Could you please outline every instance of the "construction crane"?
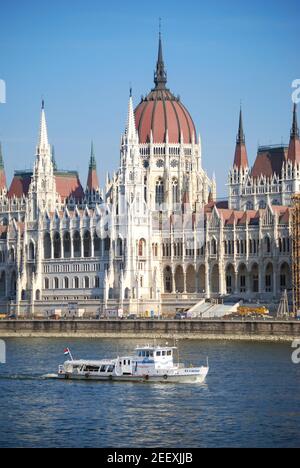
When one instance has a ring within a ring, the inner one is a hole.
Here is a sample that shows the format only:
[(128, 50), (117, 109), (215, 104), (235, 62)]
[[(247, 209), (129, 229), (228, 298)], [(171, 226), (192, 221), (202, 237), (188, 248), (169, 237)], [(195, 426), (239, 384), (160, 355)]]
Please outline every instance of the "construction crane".
[(296, 316), (300, 316), (300, 194), (295, 194), (292, 199), (293, 204), (292, 213), (292, 270), (293, 292), (293, 311)]

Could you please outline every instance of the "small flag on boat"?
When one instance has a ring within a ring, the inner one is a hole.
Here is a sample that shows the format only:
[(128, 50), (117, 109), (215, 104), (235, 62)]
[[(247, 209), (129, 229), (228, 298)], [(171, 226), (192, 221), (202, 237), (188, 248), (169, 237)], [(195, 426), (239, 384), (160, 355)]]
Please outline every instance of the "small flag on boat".
[(64, 351), (64, 355), (69, 355), (70, 358), (73, 362), (73, 358), (71, 352), (69, 348), (65, 348)]

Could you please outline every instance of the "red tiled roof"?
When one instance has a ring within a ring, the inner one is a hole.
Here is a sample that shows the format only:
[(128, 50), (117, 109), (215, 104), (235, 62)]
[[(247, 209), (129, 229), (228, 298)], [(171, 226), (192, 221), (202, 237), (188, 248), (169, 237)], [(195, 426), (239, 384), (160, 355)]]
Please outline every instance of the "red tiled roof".
[(6, 177), (4, 169), (0, 169), (0, 190), (5, 189), (6, 189), (7, 185), (6, 184)]
[(262, 175), (271, 178), (274, 174), (279, 175), (281, 174), (282, 167), (287, 158), (287, 149), (283, 147), (276, 148), (272, 148), (262, 151), (261, 149), (258, 153), (251, 173), (252, 177), (257, 178)]
[(55, 175), (56, 185), (56, 189), (59, 194), (63, 200), (72, 197), (78, 200), (84, 198), (84, 192), (80, 182), (79, 177), (77, 172), (56, 172)]
[(300, 162), (300, 140), (297, 136), (296, 138), (291, 138), (290, 141), (288, 153), (288, 159), (295, 163), (295, 162), (299, 164)]
[(138, 131), (140, 143), (149, 143), (152, 130), (154, 143), (163, 143), (166, 139), (166, 132), (168, 131), (169, 142), (177, 144), (180, 143), (181, 133), (183, 136), (184, 143), (191, 143), (193, 136), (196, 138), (196, 131), (194, 123), (189, 113), (183, 104), (167, 89), (156, 89), (151, 91), (147, 97), (141, 101), (135, 110), (135, 116), (136, 126)]
[(21, 174), (16, 173), (14, 176), (9, 189), (8, 193), (8, 197), (11, 198), (15, 196), (16, 198), (20, 198), (24, 195), (28, 195), (29, 188), (31, 181), (32, 174), (30, 173), (19, 173)]
[(87, 188), (91, 190), (97, 190), (99, 187), (99, 182), (96, 169), (92, 168), (94, 169), (89, 169), (88, 177), (87, 182)]

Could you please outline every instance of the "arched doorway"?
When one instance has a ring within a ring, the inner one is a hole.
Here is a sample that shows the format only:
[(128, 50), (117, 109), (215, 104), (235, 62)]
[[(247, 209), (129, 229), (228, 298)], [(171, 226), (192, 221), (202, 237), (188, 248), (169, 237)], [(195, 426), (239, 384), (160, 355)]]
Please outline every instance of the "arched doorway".
[(220, 289), (219, 278), (219, 268), (218, 264), (215, 264), (212, 269), (211, 276), (211, 289), (212, 293), (219, 293)]
[(184, 291), (184, 274), (182, 266), (179, 266), (176, 268), (175, 277), (176, 292), (183, 293)]
[(257, 265), (256, 263), (252, 265), (250, 275), (250, 286), (251, 292), (256, 293), (260, 292), (259, 291), (259, 270), (258, 263)]
[(246, 293), (247, 289), (247, 269), (244, 263), (238, 266), (238, 284), (239, 292), (242, 293)]
[(198, 293), (203, 294), (205, 293), (205, 286), (206, 288), (205, 281), (205, 265), (201, 265), (199, 268), (198, 273)]
[(0, 277), (0, 296), (2, 297), (6, 295), (6, 275), (5, 271), (2, 271)]
[(280, 270), (280, 279), (279, 277), (280, 290), (282, 291), (291, 289), (291, 274), (289, 265), (285, 262), (281, 265)]
[(273, 292), (273, 267), (272, 263), (269, 263), (266, 268), (265, 273), (265, 292), (269, 293)]
[(168, 265), (164, 270), (164, 289), (165, 293), (172, 293), (172, 288), (173, 290), (172, 283), (172, 271), (170, 267)]
[(186, 272), (186, 282), (187, 292), (190, 293), (195, 293), (196, 291), (196, 275), (195, 268), (191, 265), (189, 265)]
[(234, 268), (232, 264), (228, 264), (226, 268), (226, 290), (227, 294), (234, 294), (235, 290), (235, 273)]

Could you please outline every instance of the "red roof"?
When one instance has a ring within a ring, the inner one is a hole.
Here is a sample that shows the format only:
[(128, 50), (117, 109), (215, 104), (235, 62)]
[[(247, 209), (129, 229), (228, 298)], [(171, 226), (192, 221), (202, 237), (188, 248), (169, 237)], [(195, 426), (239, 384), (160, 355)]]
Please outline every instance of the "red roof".
[(257, 178), (262, 175), (271, 178), (274, 174), (279, 175), (281, 174), (282, 167), (287, 158), (287, 148), (283, 147), (266, 147), (259, 150), (251, 173), (252, 177)]
[(28, 195), (29, 188), (31, 181), (32, 173), (28, 173), (24, 172), (26, 173), (15, 173), (8, 192), (8, 197), (12, 198), (13, 197), (20, 198), (24, 195)]
[(234, 161), (234, 166), (238, 167), (239, 168), (246, 168), (249, 166), (248, 161), (247, 152), (246, 147), (244, 143), (237, 143), (236, 145)]
[(168, 131), (169, 142), (175, 144), (180, 143), (182, 134), (184, 143), (192, 143), (193, 136), (196, 140), (196, 129), (193, 121), (189, 113), (183, 104), (167, 89), (153, 89), (146, 98), (142, 100), (135, 110), (136, 127), (139, 135), (139, 141), (141, 144), (150, 142), (151, 131), (152, 131), (154, 143), (164, 143), (166, 140), (166, 132)]
[(0, 190), (5, 189), (6, 189), (7, 185), (6, 184), (6, 177), (4, 169), (0, 169)]
[(296, 138), (291, 138), (290, 141), (288, 153), (288, 159), (295, 163), (300, 163), (300, 140), (297, 136)]
[(78, 173), (74, 171), (70, 172), (66, 171), (67, 172), (59, 172), (55, 173), (56, 187), (57, 192), (58, 192), (62, 199), (73, 197), (74, 199), (81, 200), (84, 196), (84, 192), (79, 179)]
[(96, 169), (94, 168), (90, 168), (89, 170), (87, 182), (87, 188), (91, 190), (97, 190), (99, 187), (99, 182)]

